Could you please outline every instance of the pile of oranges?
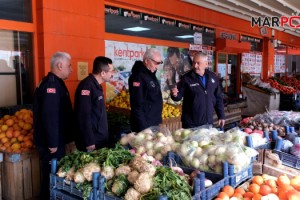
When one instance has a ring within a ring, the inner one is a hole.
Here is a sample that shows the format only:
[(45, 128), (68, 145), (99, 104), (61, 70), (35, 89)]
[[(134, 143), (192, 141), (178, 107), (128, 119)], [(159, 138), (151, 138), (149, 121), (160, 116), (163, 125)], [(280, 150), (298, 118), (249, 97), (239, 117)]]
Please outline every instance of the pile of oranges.
[(215, 200), (228, 200), (232, 199), (239, 200), (262, 200), (266, 199), (266, 200), (270, 199), (275, 200), (300, 200), (300, 175), (296, 176), (291, 179), (285, 175), (281, 175), (277, 178), (266, 175), (260, 176), (254, 176), (247, 190), (242, 189), (244, 188), (238, 188), (234, 189), (234, 188), (228, 185), (224, 187)]
[(19, 153), (28, 151), (32, 149), (33, 147), (33, 114), (31, 110), (26, 109), (22, 109), (18, 111), (13, 115), (4, 115), (0, 120), (0, 151), (7, 152)]

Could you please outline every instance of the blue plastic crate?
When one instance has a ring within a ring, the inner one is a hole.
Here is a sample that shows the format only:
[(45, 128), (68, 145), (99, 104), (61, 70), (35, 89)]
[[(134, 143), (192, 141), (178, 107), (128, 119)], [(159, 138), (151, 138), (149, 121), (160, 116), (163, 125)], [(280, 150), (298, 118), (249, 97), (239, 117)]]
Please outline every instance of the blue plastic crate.
[(235, 188), (236, 187), (242, 183), (248, 180), (253, 177), (252, 166), (252, 162), (248, 167), (239, 172), (235, 174), (234, 173), (234, 166), (232, 165), (228, 165), (229, 167), (228, 174), (229, 172), (229, 181), (231, 186)]
[[(198, 180), (195, 180), (194, 187), (193, 198), (191, 199), (204, 200), (210, 200), (217, 196), (218, 194), (225, 185), (230, 185), (230, 182), (228, 174), (228, 163), (224, 161), (223, 166), (223, 172), (224, 173), (220, 174), (209, 172), (203, 172), (198, 175)], [(182, 168), (185, 173), (189, 174), (196, 169), (189, 167), (185, 167), (180, 157), (176, 153), (172, 152), (168, 152), (167, 156), (164, 157), (163, 163), (168, 166), (171, 165), (176, 166), (176, 165)], [(205, 177), (213, 182), (213, 184), (211, 187), (205, 188), (205, 182), (204, 184)]]
[(287, 153), (281, 151), (282, 145), (282, 140), (281, 138), (277, 138), (275, 148), (273, 151), (274, 153), (278, 154), (279, 158), (282, 162), (282, 164), (296, 169), (300, 169), (300, 158), (294, 155)]
[(62, 191), (60, 190), (55, 189), (51, 189), (50, 192), (50, 200), (79, 200), (83, 198), (78, 197)]
[[(53, 159), (51, 162), (50, 186), (50, 189), (63, 191), (71, 195), (76, 196), (82, 199), (83, 195), (82, 191), (81, 191), (76, 188), (76, 184), (75, 182), (66, 180), (63, 178), (56, 176), (55, 173), (57, 170), (57, 160)], [(88, 199), (91, 200), (102, 200), (104, 197), (104, 186), (105, 178), (100, 175), (100, 173), (93, 173), (92, 190), (90, 194)]]

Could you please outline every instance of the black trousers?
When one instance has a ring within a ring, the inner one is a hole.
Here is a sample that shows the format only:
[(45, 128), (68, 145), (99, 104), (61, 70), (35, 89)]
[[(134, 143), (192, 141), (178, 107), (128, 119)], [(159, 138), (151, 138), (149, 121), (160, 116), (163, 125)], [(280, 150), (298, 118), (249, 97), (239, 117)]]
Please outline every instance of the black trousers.
[(41, 200), (50, 199), (50, 181), (51, 165), (51, 161), (54, 157), (55, 158), (58, 160), (59, 160), (65, 155), (65, 151), (64, 147), (59, 147), (56, 153), (51, 154), (48, 149), (43, 148), (39, 148), (40, 161), (41, 165), (42, 180), (40, 192), (40, 198)]

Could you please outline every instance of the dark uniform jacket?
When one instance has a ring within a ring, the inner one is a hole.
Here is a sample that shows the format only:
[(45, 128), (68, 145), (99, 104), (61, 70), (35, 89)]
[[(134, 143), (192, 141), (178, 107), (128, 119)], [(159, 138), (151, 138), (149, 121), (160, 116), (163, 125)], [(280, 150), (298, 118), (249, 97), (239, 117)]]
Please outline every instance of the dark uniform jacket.
[(154, 73), (147, 69), (141, 61), (136, 61), (132, 69), (132, 73), (129, 78), (129, 86), (130, 98), (131, 112), (130, 119), (131, 127), (132, 131), (137, 132), (141, 131), (151, 126), (156, 126), (162, 123), (162, 105), (163, 107), (162, 95), (159, 83)]
[(58, 77), (53, 73), (49, 72), (47, 76), (43, 78), (43, 79), (35, 91), (34, 98), (33, 108), (34, 124), (34, 142), (38, 149), (45, 153), (49, 152), (48, 148), (58, 147), (57, 153), (59, 158), (64, 154), (65, 144), (73, 141), (72, 135), (74, 134), (73, 130), (74, 120), (73, 122), (74, 117), (70, 98), (68, 90), (63, 80)]
[(173, 100), (177, 101), (183, 98), (182, 113), (182, 124), (183, 128), (190, 128), (199, 126), (207, 124), (213, 124), (213, 115), (215, 110), (219, 119), (225, 119), (224, 112), (224, 108), (222, 94), (221, 90), (219, 86), (219, 81), (217, 77), (213, 72), (206, 70), (204, 74), (206, 78), (206, 87), (204, 87), (199, 75), (192, 70), (183, 75), (180, 81), (177, 85), (179, 92), (176, 98), (172, 96)]
[(74, 109), (75, 113), (77, 130), (76, 141), (76, 145), (78, 149), (82, 151), (86, 151), (86, 147), (93, 145), (96, 145), (96, 149), (108, 146), (108, 131), (107, 114), (105, 104), (105, 100), (102, 87), (97, 81), (94, 76), (91, 74), (80, 82), (76, 90), (75, 97), (75, 102)]

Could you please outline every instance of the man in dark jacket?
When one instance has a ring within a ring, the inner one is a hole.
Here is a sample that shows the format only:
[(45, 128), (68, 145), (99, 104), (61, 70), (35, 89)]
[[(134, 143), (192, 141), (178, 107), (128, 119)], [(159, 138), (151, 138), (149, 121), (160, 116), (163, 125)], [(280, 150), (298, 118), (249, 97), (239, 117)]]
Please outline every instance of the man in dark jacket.
[(162, 123), (162, 107), (163, 105), (161, 88), (155, 74), (160, 64), (162, 64), (162, 58), (160, 52), (154, 48), (150, 48), (144, 53), (143, 61), (136, 61), (132, 69), (132, 73), (129, 79), (129, 85), (130, 101), (131, 109), (130, 122), (132, 131), (139, 132), (151, 126), (156, 126)]
[(106, 57), (98, 56), (100, 57), (96, 57), (93, 63), (93, 71), (90, 75), (80, 82), (76, 90), (75, 97), (75, 103), (74, 107), (76, 120), (77, 129), (76, 134), (76, 145), (79, 150), (84, 151), (92, 151), (100, 148), (109, 146), (108, 124), (107, 119), (107, 114), (105, 104), (105, 98), (103, 93), (103, 89), (101, 84), (109, 81), (112, 77), (114, 72), (112, 62), (112, 60)]
[(71, 58), (69, 54), (64, 52), (56, 52), (51, 59), (51, 70), (46, 77), (44, 77), (35, 91), (34, 96), (33, 110), (34, 124), (34, 142), (38, 150), (41, 161), (42, 177), (42, 181), (40, 199), (49, 199), (50, 195), (49, 188), (49, 177), (51, 166), (49, 162), (54, 158), (61, 159), (65, 154), (65, 144), (66, 144), (72, 141), (73, 128), (72, 128), (74, 123), (72, 106), (68, 90), (63, 80), (67, 79), (72, 71), (71, 64)]
[(183, 98), (182, 115), (182, 128), (191, 128), (203, 125), (209, 124), (213, 125), (213, 114), (215, 109), (219, 120), (219, 126), (222, 127), (225, 125), (225, 121), (224, 108), (222, 94), (217, 76), (212, 72), (206, 69), (208, 65), (207, 55), (202, 53), (198, 53), (194, 55), (193, 64), (193, 70), (190, 71), (183, 75), (176, 87), (171, 90), (171, 96), (173, 100), (178, 101)]

